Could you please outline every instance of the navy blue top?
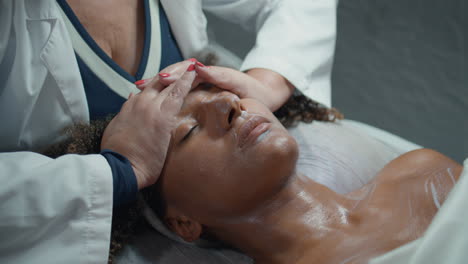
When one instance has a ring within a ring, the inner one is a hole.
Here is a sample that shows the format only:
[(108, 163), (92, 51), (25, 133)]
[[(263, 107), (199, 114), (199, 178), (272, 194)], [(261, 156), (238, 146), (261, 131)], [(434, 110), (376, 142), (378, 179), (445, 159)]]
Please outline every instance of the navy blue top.
[(118, 153), (112, 151), (108, 149), (104, 149), (99, 153), (104, 156), (108, 162), (112, 172), (113, 180), (113, 201), (114, 207), (122, 206), (131, 202), (135, 200), (138, 189), (137, 180), (130, 162), (126, 157)]
[[(118, 112), (126, 99), (117, 94), (112, 90), (100, 79), (94, 73), (76, 53), (77, 60), (84, 86), (91, 120), (99, 119)], [(139, 67), (134, 77), (124, 70), (105, 53), (92, 38), (86, 30), (65, 0), (57, 0), (57, 1), (75, 28), (83, 39), (96, 54), (109, 66), (120, 75), (132, 83), (141, 79), (145, 71), (148, 62), (149, 50), (151, 38), (151, 15), (148, 0), (143, 0), (145, 13), (145, 35), (144, 46)], [(161, 4), (159, 4), (160, 29), (161, 35), (161, 59), (160, 68), (161, 70), (170, 65), (183, 60), (183, 57), (171, 30), (167, 16)]]
[[(85, 63), (79, 56), (75, 53), (83, 82), (91, 120), (99, 119), (118, 112), (126, 99), (122, 97), (109, 88)], [(145, 18), (145, 38), (143, 51), (138, 69), (134, 77), (125, 71), (110, 58), (97, 44), (92, 38), (81, 23), (65, 0), (56, 0), (59, 4), (80, 35), (93, 51), (106, 63), (115, 71), (130, 82), (134, 82), (141, 79), (145, 71), (148, 62), (149, 50), (151, 38), (151, 14), (148, 0), (144, 0)], [(100, 154), (104, 156), (108, 162), (112, 171), (113, 183), (113, 196), (114, 206), (123, 205), (135, 199), (138, 190), (137, 185), (137, 181), (132, 167), (129, 161), (123, 156), (111, 150), (103, 150)], [(159, 12), (161, 32), (161, 59), (160, 68), (161, 70), (170, 65), (183, 60), (183, 57), (179, 49), (170, 27), (166, 14), (160, 3), (159, 6)]]

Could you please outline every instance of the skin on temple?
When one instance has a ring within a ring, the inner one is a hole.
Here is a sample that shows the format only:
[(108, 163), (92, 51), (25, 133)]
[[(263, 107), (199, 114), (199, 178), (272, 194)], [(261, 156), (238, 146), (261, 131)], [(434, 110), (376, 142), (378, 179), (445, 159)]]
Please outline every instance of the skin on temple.
[(363, 263), (370, 258), (388, 251), (417, 238), (422, 235), (460, 175), (462, 166), (435, 151), (423, 149), (407, 153), (387, 164), (371, 182), (355, 192), (345, 195), (340, 195), (306, 177), (295, 172), (298, 149), (296, 142), (268, 109), (257, 101), (249, 99), (240, 99), (233, 94), (213, 88), (195, 90), (187, 98), (178, 119), (180, 123), (174, 131), (164, 171), (159, 183), (159, 189), (165, 202), (164, 219), (169, 228), (188, 241), (194, 241), (204, 233), (215, 237), (239, 249), (253, 258), (256, 263)]

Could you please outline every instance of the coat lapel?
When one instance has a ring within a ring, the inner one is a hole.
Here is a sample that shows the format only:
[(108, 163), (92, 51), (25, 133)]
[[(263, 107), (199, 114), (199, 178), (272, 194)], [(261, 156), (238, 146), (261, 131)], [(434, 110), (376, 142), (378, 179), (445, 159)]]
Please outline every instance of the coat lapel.
[(187, 58), (195, 56), (208, 46), (208, 37), (206, 32), (207, 21), (202, 9), (202, 5), (201, 0), (160, 0), (168, 17), (173, 33), (184, 57)]
[(75, 59), (75, 55), (69, 35), (59, 12), (57, 4), (54, 0), (28, 0), (26, 4), (28, 23), (33, 24), (38, 24), (45, 23), (49, 24), (50, 32), (45, 44), (40, 53), (39, 57), (48, 71), (55, 81), (57, 86), (62, 94), (64, 99), (68, 106), (71, 114), (74, 121), (89, 121), (88, 108), (83, 86), (77, 62)]

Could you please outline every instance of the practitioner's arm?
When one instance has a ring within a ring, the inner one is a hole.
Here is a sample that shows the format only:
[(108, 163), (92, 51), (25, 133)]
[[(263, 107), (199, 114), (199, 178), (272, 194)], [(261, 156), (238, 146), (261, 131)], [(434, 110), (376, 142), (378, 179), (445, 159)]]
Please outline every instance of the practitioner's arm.
[[(107, 260), (112, 212), (112, 171), (104, 155), (67, 155), (54, 159), (30, 152), (0, 153), (0, 179), (2, 183), (0, 187), (0, 263), (68, 263), (77, 259), (81, 263), (103, 263)], [(162, 87), (146, 89), (138, 95), (133, 96), (107, 128), (101, 144), (103, 149), (110, 149), (128, 158), (130, 170), (134, 170), (139, 189), (155, 182), (161, 172), (170, 138), (170, 132), (175, 124), (174, 116), (178, 113), (195, 77), (195, 71), (189, 71), (167, 88)]]
[[(331, 91), (330, 78), (335, 46), (336, 30), (336, 16), (337, 0), (322, 1), (284, 0), (235, 1), (231, 0), (204, 0), (203, 3), (206, 10), (222, 18), (241, 25), (248, 30), (256, 32), (257, 36), (255, 46), (248, 54), (241, 67), (241, 71), (245, 71), (251, 77), (267, 86), (272, 88), (265, 93), (261, 88), (253, 93), (263, 94), (255, 99), (268, 98), (279, 100), (266, 103), (273, 110), (288, 99), (287, 93), (293, 85), (311, 98), (327, 106), (331, 106)], [(283, 77), (276, 80), (276, 74)]]
[(80, 257), (80, 263), (101, 263), (106, 262), (109, 244), (110, 225), (112, 214), (112, 180), (111, 171), (105, 158), (100, 155), (68, 155), (55, 159), (31, 152), (0, 153), (0, 156), (0, 205), (0, 263), (67, 263), (74, 257)]

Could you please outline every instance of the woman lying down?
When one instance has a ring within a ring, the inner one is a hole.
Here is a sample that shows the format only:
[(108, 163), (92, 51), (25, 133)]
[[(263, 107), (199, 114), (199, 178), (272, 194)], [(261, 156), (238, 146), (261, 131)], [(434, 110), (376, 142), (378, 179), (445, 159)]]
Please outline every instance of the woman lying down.
[[(371, 258), (396, 248), (421, 236), (455, 184), (462, 170), (460, 165), (440, 153), (425, 149), (408, 152), (388, 163), (369, 184), (351, 193), (341, 195), (318, 183), (296, 172), (298, 149), (297, 143), (275, 116), (259, 102), (251, 99), (240, 99), (232, 93), (212, 88), (198, 88), (188, 95), (178, 118), (180, 124), (173, 132), (165, 167), (158, 183), (145, 191), (146, 200), (171, 230), (187, 241), (194, 241), (202, 237), (215, 239), (240, 250), (254, 259), (256, 263), (308, 264), (313, 263), (365, 263)], [(51, 156), (66, 152), (98, 152), (102, 127), (77, 127), (73, 139), (52, 150)], [(317, 108), (314, 119), (327, 120), (333, 112)], [(113, 234), (114, 239), (123, 232), (120, 225), (115, 225)], [(87, 137), (86, 147), (81, 151), (83, 137)]]

